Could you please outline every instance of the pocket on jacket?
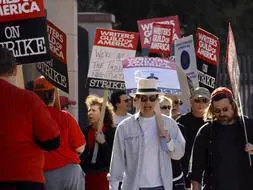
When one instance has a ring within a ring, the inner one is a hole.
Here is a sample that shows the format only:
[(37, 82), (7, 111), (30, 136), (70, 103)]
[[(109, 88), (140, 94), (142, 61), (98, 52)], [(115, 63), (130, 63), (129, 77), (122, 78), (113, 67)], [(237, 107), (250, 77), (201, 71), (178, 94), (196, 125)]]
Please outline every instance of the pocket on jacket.
[(129, 155), (137, 154), (138, 153), (139, 145), (140, 141), (139, 136), (135, 136), (131, 137), (127, 137), (125, 140), (126, 154)]

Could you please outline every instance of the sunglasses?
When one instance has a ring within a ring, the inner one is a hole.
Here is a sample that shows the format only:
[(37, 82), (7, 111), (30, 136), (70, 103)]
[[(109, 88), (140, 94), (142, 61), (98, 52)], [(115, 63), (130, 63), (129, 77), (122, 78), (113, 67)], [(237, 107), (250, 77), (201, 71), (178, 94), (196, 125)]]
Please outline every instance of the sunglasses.
[(159, 107), (163, 110), (168, 110), (166, 109), (170, 110), (171, 108), (171, 106), (167, 105), (169, 106), (164, 106), (166, 105)]
[(221, 113), (221, 110), (223, 112), (227, 112), (229, 109), (226, 107), (222, 108), (224, 109), (220, 109), (214, 108), (214, 112), (217, 114)]
[(175, 100), (172, 102), (176, 105), (180, 104), (181, 105), (182, 105), (182, 101), (180, 100)]
[(209, 102), (209, 100), (205, 98), (198, 98), (193, 100), (195, 101), (193, 102), (198, 103), (204, 103), (205, 104)]
[(157, 100), (158, 96), (156, 95), (147, 96), (145, 95), (141, 95), (143, 96), (138, 96), (136, 97), (141, 99), (141, 102), (147, 102), (149, 100), (151, 102), (155, 102)]

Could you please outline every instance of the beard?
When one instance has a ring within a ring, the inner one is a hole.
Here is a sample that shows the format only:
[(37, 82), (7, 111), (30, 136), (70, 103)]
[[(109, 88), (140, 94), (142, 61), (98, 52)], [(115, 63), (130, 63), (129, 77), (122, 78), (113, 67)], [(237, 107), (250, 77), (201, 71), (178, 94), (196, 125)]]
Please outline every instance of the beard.
[(223, 125), (229, 125), (233, 123), (234, 119), (234, 117), (226, 116), (219, 116), (217, 119), (218, 122)]

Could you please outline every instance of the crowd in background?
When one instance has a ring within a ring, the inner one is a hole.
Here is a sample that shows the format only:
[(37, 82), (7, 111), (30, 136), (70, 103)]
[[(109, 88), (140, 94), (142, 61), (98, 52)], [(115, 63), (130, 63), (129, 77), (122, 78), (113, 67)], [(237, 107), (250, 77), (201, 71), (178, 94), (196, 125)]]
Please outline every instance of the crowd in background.
[(10, 52), (0, 47), (0, 116), (0, 149), (2, 153), (0, 160), (0, 189), (9, 190), (19, 189), (26, 190), (85, 190), (173, 190), (198, 190), (202, 189), (207, 190), (249, 190), (253, 188), (253, 173), (251, 165), (251, 155), (253, 151), (253, 135), (252, 120), (240, 114), (239, 109), (232, 93), (228, 88), (218, 87), (211, 93), (205, 88), (199, 87), (194, 90), (190, 97), (191, 109), (190, 113), (181, 113), (182, 102), (179, 95), (164, 94), (158, 91), (156, 79), (139, 79), (135, 93), (128, 95), (124, 90), (116, 90), (111, 93), (110, 97), (107, 101), (96, 95), (89, 95), (86, 99), (85, 105), (87, 105), (89, 125), (82, 131), (75, 119), (67, 110), (68, 106), (76, 103), (58, 95), (58, 90), (43, 77), (38, 77), (25, 91), (15, 86), (16, 67), (15, 60)]

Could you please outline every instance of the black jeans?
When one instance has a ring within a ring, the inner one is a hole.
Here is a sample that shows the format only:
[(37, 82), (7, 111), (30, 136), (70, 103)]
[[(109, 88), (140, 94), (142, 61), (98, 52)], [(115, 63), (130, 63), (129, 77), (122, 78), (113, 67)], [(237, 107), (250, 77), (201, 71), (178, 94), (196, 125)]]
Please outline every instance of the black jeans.
[(184, 178), (183, 177), (175, 181), (173, 181), (173, 190), (185, 190), (186, 189), (184, 181)]
[(29, 182), (5, 182), (7, 183), (0, 182), (0, 190), (46, 190), (45, 186), (43, 186), (45, 185), (41, 183)]

